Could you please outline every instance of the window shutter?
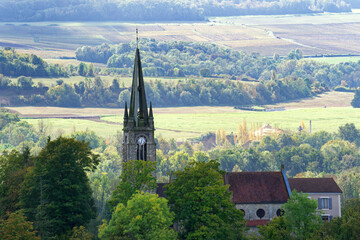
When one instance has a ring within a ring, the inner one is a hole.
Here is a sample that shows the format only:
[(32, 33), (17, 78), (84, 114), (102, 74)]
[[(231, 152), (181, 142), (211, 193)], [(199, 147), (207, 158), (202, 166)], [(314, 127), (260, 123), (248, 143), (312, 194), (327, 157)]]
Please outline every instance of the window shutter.
[(322, 209), (322, 199), (320, 198), (318, 198), (318, 209)]
[(329, 216), (329, 221), (332, 221), (333, 216)]
[(329, 209), (332, 209), (332, 198), (329, 198)]

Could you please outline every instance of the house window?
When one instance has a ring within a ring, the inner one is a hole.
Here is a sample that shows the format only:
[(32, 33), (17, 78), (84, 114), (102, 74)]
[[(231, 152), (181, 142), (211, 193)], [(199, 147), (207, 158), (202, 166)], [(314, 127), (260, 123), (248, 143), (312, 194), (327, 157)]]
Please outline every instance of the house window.
[(318, 199), (319, 210), (320, 209), (332, 209), (332, 199), (327, 197), (322, 197)]
[(256, 214), (260, 219), (264, 217), (265, 215), (265, 210), (261, 209), (258, 209), (256, 213)]
[(324, 223), (327, 222), (331, 221), (331, 216), (329, 215), (322, 215), (321, 218)]

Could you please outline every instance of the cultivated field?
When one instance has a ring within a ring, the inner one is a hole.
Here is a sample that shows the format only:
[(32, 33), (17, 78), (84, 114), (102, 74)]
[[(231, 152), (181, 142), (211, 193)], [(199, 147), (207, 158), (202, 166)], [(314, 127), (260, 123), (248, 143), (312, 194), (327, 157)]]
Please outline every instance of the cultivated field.
[(307, 58), (315, 61), (324, 62), (330, 64), (335, 64), (349, 62), (356, 62), (360, 61), (360, 57), (356, 56), (352, 57), (321, 57)]
[[(273, 126), (281, 128), (285, 130), (296, 131), (302, 120), (309, 130), (309, 121), (312, 120), (312, 130), (317, 131), (324, 130), (333, 132), (337, 131), (338, 127), (347, 123), (353, 123), (360, 128), (360, 109), (355, 109), (350, 107), (350, 102), (353, 97), (353, 93), (331, 92), (314, 98), (284, 104), (280, 104), (288, 110), (276, 112), (253, 112), (237, 110), (232, 107), (190, 107), (168, 108), (154, 108), (156, 132), (157, 136), (161, 135), (166, 138), (174, 138), (180, 140), (187, 138), (197, 137), (209, 131), (214, 132), (218, 129), (224, 129), (227, 133), (236, 132), (239, 124), (246, 120), (249, 128), (261, 125), (268, 123)], [(123, 113), (123, 109), (85, 108), (25, 107), (12, 107), (11, 110), (19, 112), (24, 120), (36, 125), (40, 118), (51, 125), (53, 134), (61, 132), (70, 133), (76, 130), (92, 130), (101, 136), (108, 137), (115, 134), (117, 130), (122, 130)], [(75, 119), (62, 119), (64, 118), (77, 118)], [(94, 119), (90, 117), (99, 117)]]
[[(360, 46), (358, 42), (360, 35), (360, 12), (348, 13), (269, 16), (252, 16), (217, 18), (211, 18), (207, 21), (201, 22), (146, 23), (92, 22), (81, 23), (73, 22), (47, 22), (15, 23), (0, 23), (0, 46), (7, 47), (13, 47), (24, 52), (37, 54), (46, 59), (57, 59), (61, 57), (74, 57), (76, 48), (85, 45), (95, 46), (104, 43), (111, 44), (135, 40), (135, 27), (139, 28), (141, 38), (152, 38), (160, 40), (176, 40), (213, 43), (248, 52), (258, 52), (263, 55), (271, 56), (275, 53), (285, 55), (291, 50), (297, 48), (302, 49), (305, 55), (326, 54), (360, 54)], [(62, 64), (77, 63), (73, 60), (51, 60)]]

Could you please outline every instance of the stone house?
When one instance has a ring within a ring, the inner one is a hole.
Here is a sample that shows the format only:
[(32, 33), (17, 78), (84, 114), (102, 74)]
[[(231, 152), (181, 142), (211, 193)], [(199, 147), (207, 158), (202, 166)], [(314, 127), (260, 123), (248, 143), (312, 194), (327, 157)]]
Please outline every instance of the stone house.
[(247, 221), (247, 226), (251, 228), (256, 226), (263, 225), (270, 221), (274, 218), (283, 214), (281, 207), (289, 199), (291, 192), (285, 171), (270, 172), (229, 172), (224, 175), (224, 183), (230, 185), (229, 190), (233, 192), (232, 199), (237, 209), (241, 209), (244, 213), (244, 217)]
[(309, 196), (309, 198), (317, 200), (318, 204), (318, 209), (322, 211), (321, 217), (323, 221), (330, 221), (334, 217), (341, 217), (341, 205), (340, 198), (342, 191), (336, 183), (333, 178), (288, 178), (291, 190), (295, 190), (299, 192), (307, 193)]

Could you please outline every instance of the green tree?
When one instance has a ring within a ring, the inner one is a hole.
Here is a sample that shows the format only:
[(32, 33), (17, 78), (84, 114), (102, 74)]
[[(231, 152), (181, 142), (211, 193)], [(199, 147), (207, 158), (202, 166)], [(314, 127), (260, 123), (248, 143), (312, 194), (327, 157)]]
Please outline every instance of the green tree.
[(78, 66), (78, 74), (81, 76), (86, 76), (87, 74), (87, 65), (85, 63), (81, 62)]
[(130, 91), (127, 89), (126, 89), (122, 91), (119, 95), (118, 101), (121, 107), (122, 107), (126, 104), (124, 103), (127, 102), (129, 103), (130, 99)]
[(338, 181), (339, 187), (342, 189), (343, 193), (341, 196), (343, 204), (344, 203), (346, 199), (359, 198), (360, 198), (360, 167), (356, 167), (345, 171), (339, 176)]
[(114, 191), (112, 197), (109, 201), (109, 204), (113, 212), (118, 204), (121, 203), (125, 206), (128, 201), (135, 193), (139, 191), (146, 192), (151, 191), (155, 191), (157, 186), (155, 176), (152, 174), (155, 172), (156, 164), (155, 162), (146, 161), (142, 160), (130, 160), (130, 161), (123, 163), (123, 169), (119, 184)]
[(21, 205), (30, 221), (33, 221), (42, 238), (45, 239), (63, 235), (72, 230), (73, 227), (86, 225), (95, 215), (96, 211), (86, 171), (93, 171), (99, 163), (98, 156), (92, 153), (88, 143), (78, 141), (72, 138), (67, 138), (59, 137), (58, 139), (48, 142), (44, 149), (42, 149), (35, 161), (35, 166), (25, 179), (21, 192)]
[(174, 214), (170, 210), (167, 204), (168, 201), (164, 198), (159, 198), (157, 194), (147, 193), (142, 192), (133, 195), (126, 205), (119, 203), (116, 208), (108, 225), (106, 222), (100, 227), (99, 235), (100, 239), (108, 240), (115, 239), (137, 239), (150, 240), (154, 239), (161, 240), (176, 240), (176, 234), (174, 230), (169, 227), (173, 224)]
[(0, 158), (0, 217), (4, 216), (6, 212), (14, 212), (19, 209), (19, 199), (21, 186), (23, 183), (25, 175), (27, 171), (27, 167), (30, 167), (31, 163), (30, 150), (29, 148), (25, 148), (23, 153), (20, 153), (14, 150), (9, 153), (4, 153)]
[(105, 140), (102, 138), (96, 135), (97, 134), (93, 131), (78, 131), (71, 134), (71, 138), (72, 137), (79, 141), (83, 141), (88, 142), (90, 147), (93, 149), (100, 147), (104, 148), (105, 146)]
[(353, 142), (357, 144), (358, 145), (360, 145), (360, 134), (359, 130), (355, 127), (354, 123), (347, 123), (344, 125), (339, 127), (338, 133), (341, 139), (351, 142)]
[(39, 240), (40, 238), (36, 236), (36, 231), (34, 231), (32, 222), (27, 221), (22, 211), (19, 211), (11, 213), (10, 214), (6, 220), (4, 219), (0, 219), (0, 239), (5, 240)]
[(355, 94), (353, 100), (351, 102), (352, 107), (356, 108), (360, 108), (360, 89), (357, 89), (355, 92)]
[(15, 123), (20, 121), (20, 120), (17, 114), (10, 113), (8, 110), (0, 108), (0, 130), (1, 130), (6, 126), (11, 123)]
[(310, 239), (309, 238), (322, 224), (321, 216), (318, 212), (317, 208), (318, 204), (315, 200), (309, 199), (307, 194), (303, 193), (299, 193), (293, 190), (291, 194), (290, 198), (287, 203), (284, 204), (283, 209), (285, 212), (284, 216), (287, 229), (290, 231), (291, 235), (300, 240)]
[(60, 106), (65, 107), (78, 107), (81, 105), (81, 101), (80, 97), (75, 91), (73, 87), (68, 84), (61, 84), (63, 85), (58, 85), (50, 88), (45, 94), (46, 98), (50, 103), (52, 105)]
[(342, 210), (342, 216), (332, 219), (332, 221), (328, 222), (323, 225), (312, 239), (321, 239), (342, 240), (346, 240), (350, 239), (355, 240), (360, 240), (360, 223), (359, 225), (360, 217), (360, 197), (352, 199), (347, 199)]
[(290, 232), (287, 227), (285, 217), (281, 216), (275, 218), (267, 224), (259, 228), (259, 232), (263, 239), (270, 240), (288, 240), (292, 238), (290, 234)]
[(27, 77), (21, 76), (23, 77), (19, 77), (17, 81), (18, 81), (18, 86), (22, 89), (26, 90), (31, 89), (34, 83), (31, 77)]
[(165, 193), (167, 195), (171, 208), (175, 213), (175, 221), (180, 230), (181, 239), (244, 239), (243, 233), (245, 225), (243, 214), (240, 210), (236, 209), (234, 204), (231, 200), (231, 192), (228, 190), (229, 186), (224, 184), (223, 176), (224, 172), (219, 169), (219, 163), (213, 160), (206, 162), (192, 162), (182, 171), (179, 170), (174, 173), (174, 180), (166, 186)]
[(70, 235), (69, 240), (93, 240), (94, 238), (94, 236), (90, 233), (88, 232), (84, 226), (78, 226), (80, 227), (75, 227), (73, 228), (71, 236)]
[(190, 157), (189, 158), (189, 154), (184, 151), (177, 151), (179, 152), (175, 152), (175, 154), (170, 157), (169, 162), (171, 164), (171, 168), (173, 171), (180, 170), (184, 169), (187, 165)]
[(211, 72), (210, 69), (206, 68), (203, 68), (199, 70), (199, 75), (203, 77), (210, 77), (211, 76)]

